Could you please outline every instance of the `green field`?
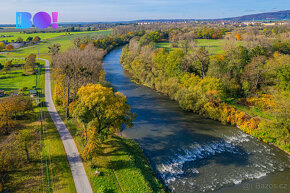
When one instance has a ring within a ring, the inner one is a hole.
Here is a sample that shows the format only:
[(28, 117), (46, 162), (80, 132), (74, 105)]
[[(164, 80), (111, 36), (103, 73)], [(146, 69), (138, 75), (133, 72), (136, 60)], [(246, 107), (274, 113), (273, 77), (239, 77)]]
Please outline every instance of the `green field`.
[(39, 57), (49, 59), (48, 49), (47, 47), (53, 44), (57, 43), (61, 44), (61, 51), (68, 50), (66, 49), (70, 48), (73, 44), (72, 40), (76, 37), (89, 36), (98, 35), (102, 34), (107, 35), (111, 33), (111, 30), (103, 30), (99, 31), (81, 32), (80, 33), (76, 32), (75, 34), (71, 35), (66, 35), (55, 37), (51, 39), (44, 41), (43, 41), (37, 45), (35, 45), (31, 47), (26, 48), (22, 48), (12, 51), (14, 52), (9, 52), (5, 54), (5, 56), (10, 58), (17, 57), (27, 57), (30, 53), (38, 54), (38, 50), (40, 52)]
[(155, 47), (158, 48), (163, 48), (167, 50), (167, 51), (171, 51), (175, 49), (173, 48), (171, 48), (171, 43), (169, 42), (159, 42), (155, 44)]
[(197, 39), (197, 46), (204, 47), (210, 52), (208, 53), (215, 54), (222, 54), (223, 52), (223, 48), (224, 40), (220, 39)]
[(31, 89), (33, 85), (34, 86), (35, 86), (36, 80), (36, 75), (28, 75), (22, 76), (23, 72), (23, 70), (12, 70), (14, 71), (10, 71), (8, 74), (0, 73), (0, 80), (1, 78), (0, 85), (0, 89), (3, 90), (8, 91), (17, 90), (26, 87)]
[[(20, 37), (25, 41), (28, 37), (33, 37), (38, 36), (42, 39), (40, 40), (45, 40), (53, 38), (60, 36), (63, 36), (67, 33), (65, 32), (47, 33), (33, 33), (29, 34), (17, 32), (0, 32), (0, 41), (4, 41), (8, 40), (10, 43), (13, 39), (15, 42), (17, 38)], [(84, 32), (68, 32), (72, 35), (78, 35), (82, 34), (91, 33), (86, 31)], [(2, 35), (9, 36), (14, 36), (12, 37), (1, 37)], [(94, 33), (94, 31), (91, 32)]]
[[(218, 39), (217, 40), (211, 39), (197, 39), (196, 42), (197, 40), (196, 46), (200, 47), (204, 47), (210, 52), (208, 53), (215, 54), (222, 54), (223, 52), (223, 48), (224, 40)], [(155, 44), (156, 49), (157, 48), (164, 48), (168, 51), (171, 51), (175, 49), (170, 47), (172, 46), (171, 45), (170, 42), (159, 42)]]

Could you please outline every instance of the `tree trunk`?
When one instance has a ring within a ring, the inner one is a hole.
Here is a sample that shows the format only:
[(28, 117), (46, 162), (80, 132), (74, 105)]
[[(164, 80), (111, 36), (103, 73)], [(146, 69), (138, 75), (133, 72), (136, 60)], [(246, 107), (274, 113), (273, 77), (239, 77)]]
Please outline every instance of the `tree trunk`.
[(84, 126), (85, 134), (85, 146), (87, 143), (87, 130), (86, 126)]
[(29, 153), (28, 149), (29, 148), (25, 147), (26, 157), (27, 157), (27, 161), (30, 162)]
[(69, 100), (70, 88), (70, 84), (68, 79), (67, 90), (67, 99), (66, 112), (66, 118), (69, 118)]

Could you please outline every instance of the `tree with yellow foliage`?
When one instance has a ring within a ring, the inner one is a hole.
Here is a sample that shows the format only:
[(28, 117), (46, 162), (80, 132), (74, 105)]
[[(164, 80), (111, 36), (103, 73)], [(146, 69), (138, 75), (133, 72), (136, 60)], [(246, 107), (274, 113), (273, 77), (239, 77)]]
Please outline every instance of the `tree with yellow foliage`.
[(89, 159), (97, 150), (100, 143), (107, 138), (107, 136), (115, 133), (121, 131), (123, 124), (131, 128), (135, 114), (130, 112), (131, 107), (127, 103), (126, 97), (122, 93), (118, 92), (114, 93), (112, 88), (106, 88), (99, 84), (90, 84), (81, 87), (78, 92), (78, 98), (77, 102), (73, 106), (73, 116), (83, 124), (84, 128), (85, 137), (87, 141), (86, 145), (84, 149), (83, 156), (85, 159)]
[(0, 52), (5, 46), (4, 42), (0, 42)]

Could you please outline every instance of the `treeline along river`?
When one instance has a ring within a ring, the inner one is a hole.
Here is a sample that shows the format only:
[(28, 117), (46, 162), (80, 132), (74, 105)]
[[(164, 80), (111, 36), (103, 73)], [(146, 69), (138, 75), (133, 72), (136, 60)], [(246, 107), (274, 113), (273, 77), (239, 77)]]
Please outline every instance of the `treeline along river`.
[(156, 174), (166, 185), (173, 192), (231, 192), (235, 193), (244, 192), (271, 192), (280, 193), (290, 192), (290, 157), (285, 153), (273, 146), (262, 142), (242, 132), (237, 127), (227, 126), (223, 125), (219, 122), (204, 118), (191, 112), (186, 112), (181, 109), (176, 102), (171, 100), (167, 97), (147, 87), (131, 82), (129, 74), (124, 71), (120, 63), (120, 57), (122, 52), (121, 48), (111, 51), (104, 59), (104, 66), (106, 73), (106, 80), (127, 96), (128, 103), (132, 106), (132, 111), (137, 113), (137, 117), (132, 128), (125, 128), (122, 134), (135, 140), (142, 148), (152, 167)]

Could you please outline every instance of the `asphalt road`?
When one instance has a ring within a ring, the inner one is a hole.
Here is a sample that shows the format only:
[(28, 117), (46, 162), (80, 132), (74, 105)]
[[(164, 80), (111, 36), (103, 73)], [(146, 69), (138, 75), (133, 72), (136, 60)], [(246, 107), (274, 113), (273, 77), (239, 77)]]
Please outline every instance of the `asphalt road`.
[(47, 108), (54, 123), (58, 131), (63, 143), (68, 159), (73, 177), (76, 189), (78, 193), (93, 193), (91, 186), (85, 171), (84, 168), (81, 158), (75, 143), (71, 135), (66, 126), (59, 115), (56, 109), (52, 99), (50, 74), (49, 61), (45, 59), (40, 59), (45, 61), (45, 99), (47, 107)]

